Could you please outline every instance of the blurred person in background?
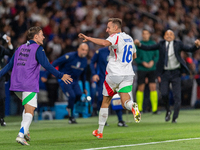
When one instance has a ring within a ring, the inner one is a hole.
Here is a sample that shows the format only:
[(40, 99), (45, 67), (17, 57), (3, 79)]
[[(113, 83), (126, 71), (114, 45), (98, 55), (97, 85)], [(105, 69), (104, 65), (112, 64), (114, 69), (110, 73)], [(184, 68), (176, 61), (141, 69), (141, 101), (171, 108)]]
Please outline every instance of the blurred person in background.
[(46, 52), (50, 62), (52, 62), (58, 58), (58, 56), (59, 58), (62, 52), (61, 41), (61, 40), (56, 34), (53, 38), (53, 40), (48, 42), (46, 50)]
[[(5, 91), (5, 77), (1, 77), (3, 78), (0, 78), (0, 120), (1, 126), (6, 126), (6, 122), (4, 121), (5, 113), (5, 96), (6, 98)], [(11, 39), (10, 37), (6, 35), (5, 40), (7, 41), (9, 50), (0, 45), (0, 70), (5, 66), (4, 57), (6, 55), (11, 57), (12, 56), (14, 52), (12, 42), (11, 44)]]
[(169, 102), (169, 86), (170, 82), (172, 84), (172, 88), (173, 96), (175, 102), (174, 107), (174, 111), (172, 121), (172, 123), (176, 123), (179, 114), (181, 103), (181, 73), (189, 73), (189, 70), (184, 60), (181, 58), (180, 53), (181, 51), (192, 52), (198, 50), (200, 45), (200, 41), (198, 40), (195, 41), (194, 46), (190, 47), (183, 44), (183, 42), (175, 40), (175, 36), (173, 31), (171, 30), (167, 30), (164, 35), (164, 40), (163, 40), (156, 44), (152, 45), (147, 45), (141, 44), (139, 40), (136, 39), (134, 42), (138, 47), (138, 48), (149, 51), (155, 50), (159, 50), (159, 59), (157, 65), (157, 72), (158, 80), (160, 83), (160, 90), (162, 95), (162, 99), (165, 104), (166, 112), (165, 120), (166, 122), (170, 120), (171, 118), (171, 112)]
[[(67, 85), (62, 81), (58, 81), (60, 86), (61, 86), (63, 92), (68, 98), (68, 105), (66, 109), (67, 109), (69, 116), (69, 123), (71, 124), (75, 124), (77, 123), (75, 118), (74, 117), (74, 112), (73, 114), (74, 108), (74, 104), (78, 101), (79, 101), (82, 95), (83, 94), (81, 90), (78, 82), (80, 78), (81, 78), (83, 85), (83, 89), (85, 94), (87, 95), (87, 91), (85, 88), (86, 75), (87, 59), (86, 57), (88, 53), (89, 49), (88, 45), (85, 43), (81, 43), (78, 48), (77, 51), (73, 52), (67, 53), (63, 55), (54, 61), (52, 64), (55, 67), (59, 66), (59, 70), (65, 73), (70, 74), (73, 81), (72, 83)], [(48, 81), (47, 80), (47, 76), (49, 75), (48, 71), (45, 76), (40, 79), (44, 82)]]
[(192, 46), (196, 39), (193, 31), (191, 30), (187, 31), (186, 30), (186, 35), (183, 36), (183, 43), (187, 43), (188, 46)]
[[(145, 51), (136, 47), (137, 49), (137, 57), (135, 60), (137, 64), (138, 85), (138, 89), (136, 93), (136, 99), (140, 113), (141, 111), (142, 113), (143, 109), (144, 92), (145, 86), (145, 80), (147, 77), (149, 86), (150, 94), (150, 100), (153, 114), (157, 114), (158, 100), (158, 94), (156, 90), (156, 64), (159, 58), (159, 51)], [(151, 34), (150, 33), (148, 30), (144, 29), (142, 32), (142, 41), (139, 42), (145, 45), (152, 45), (156, 43), (150, 39)]]
[[(58, 35), (54, 35), (52, 40), (47, 43), (46, 52), (46, 54), (48, 58), (50, 63), (52, 64), (54, 60), (55, 60), (59, 57), (61, 56), (62, 52), (62, 45), (61, 47), (62, 40)], [(48, 106), (53, 107), (55, 102), (56, 100), (57, 102), (58, 96), (58, 91), (59, 85), (56, 77), (51, 74), (49, 74), (47, 78), (46, 87), (48, 94), (48, 100), (49, 98)], [(59, 69), (57, 68), (56, 68), (57, 70)]]

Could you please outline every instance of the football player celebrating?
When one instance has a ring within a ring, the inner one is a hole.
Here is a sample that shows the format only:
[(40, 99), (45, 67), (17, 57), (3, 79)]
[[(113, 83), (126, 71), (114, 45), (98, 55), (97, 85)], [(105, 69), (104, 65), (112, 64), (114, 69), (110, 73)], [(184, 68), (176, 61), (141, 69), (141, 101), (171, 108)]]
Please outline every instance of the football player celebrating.
[(99, 45), (106, 46), (104, 47), (109, 46), (110, 52), (109, 56), (109, 60), (106, 69), (106, 75), (103, 87), (103, 101), (100, 109), (99, 116), (99, 127), (98, 129), (93, 131), (93, 135), (97, 137), (98, 138), (103, 138), (103, 129), (108, 117), (108, 108), (112, 99), (113, 96), (118, 92), (119, 96), (120, 95), (122, 106), (128, 110), (132, 111), (134, 118), (136, 122), (140, 122), (141, 118), (141, 115), (138, 109), (138, 105), (132, 101), (129, 94), (132, 90), (132, 85), (133, 81), (134, 73), (132, 66), (132, 60), (136, 58), (136, 49), (133, 40), (130, 36), (125, 33), (121, 31), (122, 20), (118, 18), (110, 18), (108, 21), (106, 32), (110, 35), (106, 40), (89, 37), (81, 33), (79, 34), (79, 38), (84, 38), (83, 42), (91, 41), (92, 42)]

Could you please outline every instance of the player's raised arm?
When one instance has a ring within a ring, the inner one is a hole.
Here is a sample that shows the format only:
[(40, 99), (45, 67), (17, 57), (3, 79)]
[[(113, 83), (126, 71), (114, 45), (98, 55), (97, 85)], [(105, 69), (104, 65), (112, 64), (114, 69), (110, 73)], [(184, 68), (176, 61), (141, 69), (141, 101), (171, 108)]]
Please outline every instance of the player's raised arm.
[(83, 34), (84, 33), (79, 33), (78, 37), (79, 35), (79, 38), (85, 39), (82, 41), (85, 42), (90, 41), (98, 45), (104, 46), (104, 47), (112, 45), (110, 44), (112, 43), (107, 40), (95, 38), (89, 37)]
[[(36, 53), (36, 57), (38, 61), (43, 67), (57, 78), (61, 79), (62, 80), (67, 84), (72, 82), (73, 80), (70, 75), (66, 74), (64, 74), (55, 69), (49, 62), (42, 47), (39, 47)], [(44, 77), (40, 79), (44, 82), (46, 81), (45, 78), (46, 77)]]

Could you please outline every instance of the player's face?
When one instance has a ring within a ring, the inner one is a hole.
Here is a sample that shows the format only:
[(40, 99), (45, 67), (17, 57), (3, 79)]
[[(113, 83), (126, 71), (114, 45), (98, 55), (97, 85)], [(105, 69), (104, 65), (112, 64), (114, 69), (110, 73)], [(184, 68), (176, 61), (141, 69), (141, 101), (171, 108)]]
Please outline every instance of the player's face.
[(150, 35), (149, 31), (145, 30), (142, 32), (142, 37), (143, 41), (149, 41), (150, 37)]
[(78, 56), (82, 58), (87, 56), (89, 49), (87, 44), (83, 43), (78, 47)]
[(175, 36), (173, 32), (174, 31), (168, 30), (165, 32), (164, 39), (169, 42), (174, 40), (175, 38)]
[(117, 25), (113, 24), (112, 22), (108, 22), (106, 32), (110, 35), (114, 34), (115, 32), (116, 34)]
[(43, 31), (41, 29), (38, 34), (36, 36), (37, 40), (37, 44), (42, 45), (43, 45), (43, 41), (45, 37), (44, 38)]

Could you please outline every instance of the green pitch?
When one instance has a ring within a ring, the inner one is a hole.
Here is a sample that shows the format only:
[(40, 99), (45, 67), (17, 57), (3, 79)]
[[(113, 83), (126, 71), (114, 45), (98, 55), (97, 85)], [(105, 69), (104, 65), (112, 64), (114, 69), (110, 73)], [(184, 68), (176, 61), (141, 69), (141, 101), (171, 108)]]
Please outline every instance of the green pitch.
[[(92, 131), (98, 128), (98, 117), (93, 117), (85, 119), (83, 118), (78, 118), (77, 120), (78, 124), (72, 125), (68, 124), (68, 120), (39, 121), (32, 123), (30, 129), (31, 141), (29, 142), (30, 146), (23, 146), (18, 144), (15, 140), (19, 130), (20, 126), (21, 117), (6, 117), (5, 119), (7, 123), (6, 127), (0, 127), (0, 150), (21, 150), (25, 149), (38, 150), (70, 150), (98, 148), (106, 147), (110, 149), (127, 150), (131, 149), (138, 150), (199, 150), (200, 144), (200, 110), (181, 110), (177, 124), (173, 124), (170, 122), (165, 122), (164, 120), (165, 112), (163, 112), (159, 115), (153, 115), (150, 113), (142, 114), (142, 121), (139, 123), (135, 123), (132, 114), (123, 115), (123, 120), (128, 121), (127, 123), (129, 127), (117, 127), (117, 116), (109, 116), (108, 120), (109, 126), (104, 128), (103, 139), (98, 139), (92, 136)], [(111, 148), (110, 146), (119, 146), (121, 145), (127, 145), (127, 146)]]

